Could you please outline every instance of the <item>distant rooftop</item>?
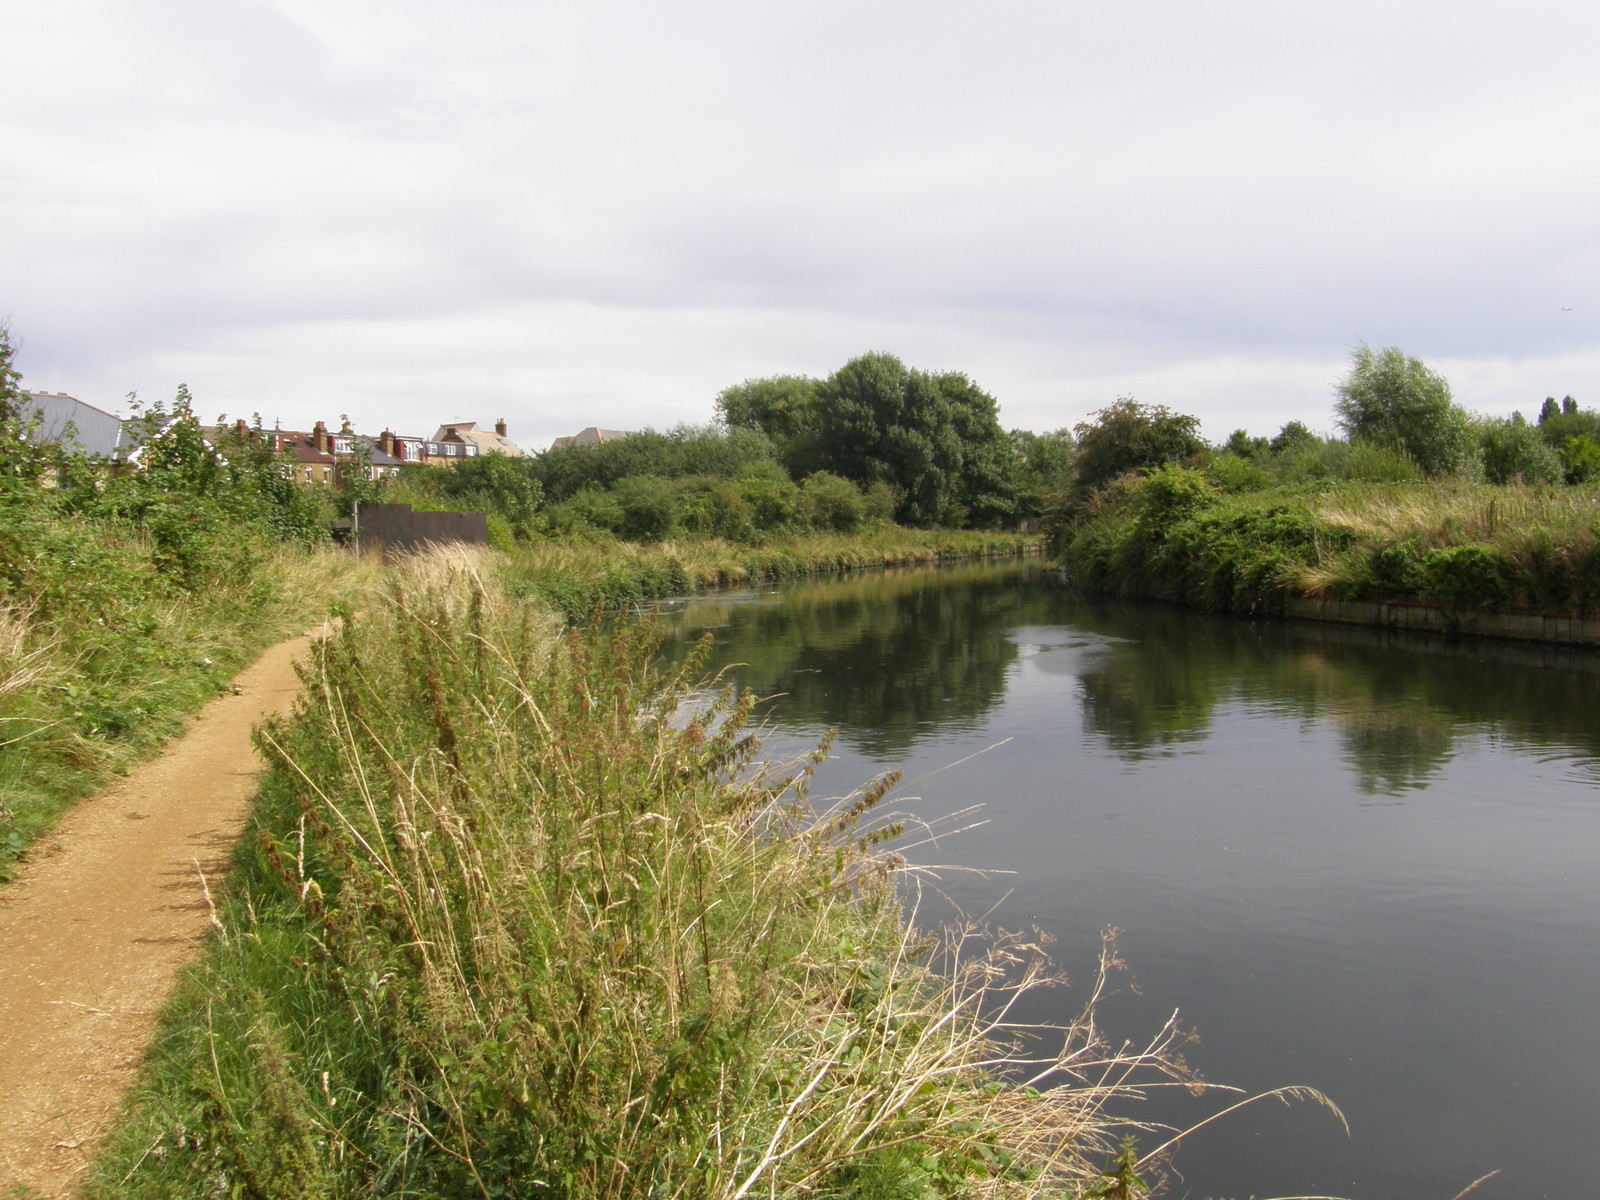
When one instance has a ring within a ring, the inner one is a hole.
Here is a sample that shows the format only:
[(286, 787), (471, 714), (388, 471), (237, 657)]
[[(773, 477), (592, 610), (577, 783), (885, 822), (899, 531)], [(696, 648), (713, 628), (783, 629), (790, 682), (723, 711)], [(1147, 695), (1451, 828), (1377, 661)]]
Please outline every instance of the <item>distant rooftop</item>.
[(109, 458), (120, 457), (132, 449), (135, 443), (119, 418), (93, 405), (61, 392), (23, 392), (25, 424), (29, 414), (38, 421), (27, 433), (34, 441), (57, 442), (75, 452)]
[(588, 427), (577, 434), (565, 437), (559, 437), (552, 443), (551, 450), (566, 448), (570, 446), (598, 445), (630, 436), (635, 431), (601, 429), (597, 427)]

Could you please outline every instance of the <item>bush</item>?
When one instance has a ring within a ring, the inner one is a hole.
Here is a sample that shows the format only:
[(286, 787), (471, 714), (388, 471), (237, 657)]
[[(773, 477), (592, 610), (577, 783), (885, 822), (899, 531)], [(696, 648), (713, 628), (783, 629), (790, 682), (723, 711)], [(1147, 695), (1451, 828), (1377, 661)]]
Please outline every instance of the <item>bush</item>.
[(1290, 443), (1277, 458), (1280, 481), (1286, 484), (1342, 481), (1384, 483), (1400, 483), (1418, 481), (1422, 476), (1417, 464), (1397, 448), (1364, 442), (1352, 443), (1329, 439), (1315, 439)]
[(1480, 424), (1478, 432), (1485, 477), (1493, 484), (1561, 482), (1563, 476), (1563, 464), (1559, 455), (1543, 440), (1537, 427), (1529, 425), (1519, 412), (1507, 420), (1488, 419)]
[(866, 517), (866, 502), (860, 490), (852, 482), (827, 472), (815, 472), (801, 484), (801, 503), (808, 522), (814, 529), (848, 533), (853, 533), (861, 527)]
[(661, 541), (672, 535), (678, 526), (677, 497), (675, 488), (666, 480), (654, 475), (636, 475), (620, 481), (613, 490), (613, 495), (622, 515), (617, 532), (626, 540), (642, 542)]
[(1202, 473), (1191, 468), (1167, 465), (1152, 471), (1134, 487), (1132, 492), (1138, 511), (1137, 520), (1148, 536), (1158, 538), (1172, 525), (1216, 503), (1219, 495)]
[(1510, 598), (1509, 564), (1505, 553), (1497, 547), (1468, 544), (1432, 549), (1423, 555), (1421, 563), (1422, 580), (1420, 590), (1425, 599), (1444, 604), (1488, 608), (1503, 607)]
[(1600, 442), (1590, 435), (1584, 434), (1567, 438), (1558, 454), (1562, 464), (1566, 481), (1572, 484), (1583, 484), (1600, 478)]
[(1095, 415), (1095, 421), (1075, 426), (1073, 498), (1078, 504), (1122, 474), (1152, 469), (1163, 464), (1195, 458), (1205, 453), (1206, 446), (1199, 436), (1199, 418), (1172, 412), (1163, 406), (1142, 405), (1129, 397), (1122, 397)]
[(797, 519), (800, 509), (800, 490), (777, 463), (762, 463), (747, 467), (739, 476), (736, 482), (739, 493), (748, 505), (752, 524), (756, 530), (765, 533), (779, 532), (790, 527)]
[(1225, 492), (1236, 493), (1264, 490), (1274, 483), (1273, 475), (1257, 461), (1229, 453), (1216, 456), (1206, 469), (1206, 475), (1215, 486)]

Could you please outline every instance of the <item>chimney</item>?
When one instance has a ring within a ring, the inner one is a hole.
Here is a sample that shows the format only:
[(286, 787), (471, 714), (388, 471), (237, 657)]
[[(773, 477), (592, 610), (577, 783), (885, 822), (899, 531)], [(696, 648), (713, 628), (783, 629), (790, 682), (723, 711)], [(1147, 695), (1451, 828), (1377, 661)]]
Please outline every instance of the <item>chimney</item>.
[(392, 457), (397, 457), (395, 453), (395, 437), (390, 429), (385, 428), (381, 434), (379, 443), (383, 453)]
[(329, 450), (329, 441), (327, 429), (325, 423), (319, 419), (316, 423), (312, 432), (312, 439), (316, 452), (326, 454)]
[(507, 423), (503, 417), (497, 420), (495, 424), (495, 431), (498, 436), (502, 438), (507, 438)]
[(248, 427), (243, 417), (236, 420), (235, 430), (237, 437), (242, 441), (248, 437)]

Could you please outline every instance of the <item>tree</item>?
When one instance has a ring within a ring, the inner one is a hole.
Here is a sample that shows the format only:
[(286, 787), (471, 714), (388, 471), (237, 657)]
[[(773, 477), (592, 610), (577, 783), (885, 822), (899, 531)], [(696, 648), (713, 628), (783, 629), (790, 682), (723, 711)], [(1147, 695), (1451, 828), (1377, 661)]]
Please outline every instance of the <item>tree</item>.
[(741, 429), (761, 431), (776, 443), (785, 446), (804, 436), (811, 426), (817, 381), (805, 376), (783, 375), (745, 381), (724, 389), (716, 400), (719, 421), (730, 431)]
[(1016, 510), (1010, 482), (1014, 450), (998, 421), (996, 401), (961, 372), (932, 373), (909, 369), (894, 355), (869, 352), (850, 361), (815, 388), (808, 453), (812, 470), (827, 470), (866, 488), (883, 482), (895, 488), (899, 497), (895, 518), (902, 523), (923, 526), (997, 523), (1011, 518)]
[(1503, 484), (1519, 481), (1529, 483), (1545, 483), (1560, 482), (1564, 476), (1563, 464), (1556, 451), (1544, 441), (1537, 426), (1529, 425), (1521, 413), (1517, 412), (1507, 420), (1489, 418), (1483, 421), (1478, 430), (1485, 477), (1492, 483)]
[(1477, 445), (1469, 415), (1453, 402), (1448, 382), (1420, 361), (1391, 346), (1376, 351), (1362, 342), (1352, 351), (1350, 372), (1337, 387), (1336, 418), (1349, 439), (1397, 448), (1409, 456), (1426, 475), (1435, 476), (1463, 471), (1475, 464)]
[(1077, 439), (1073, 501), (1078, 504), (1119, 476), (1136, 471), (1144, 471), (1169, 463), (1192, 459), (1204, 453), (1207, 446), (1200, 437), (1198, 417), (1175, 413), (1163, 406), (1144, 405), (1125, 395), (1095, 415), (1095, 420), (1074, 426)]
[(1074, 467), (1074, 439), (1070, 430), (1064, 428), (1042, 434), (1015, 429), (1011, 434), (1015, 457), (1014, 489), (1018, 516), (1025, 519), (1040, 517), (1063, 501), (1071, 487)]
[(21, 386), (22, 376), (14, 366), (15, 348), (8, 326), (0, 322), (0, 481), (10, 478), (34, 481), (58, 465), (61, 459), (59, 446), (39, 442), (29, 434), (37, 431), (37, 415), (31, 416)]
[(1558, 405), (1554, 398), (1547, 398), (1541, 410), (1538, 422), (1538, 431), (1548, 446), (1558, 451), (1564, 447), (1569, 439), (1579, 437), (1600, 438), (1600, 414), (1592, 410), (1580, 409), (1575, 399), (1568, 394)]
[(1269, 441), (1269, 450), (1274, 455), (1279, 455), (1289, 450), (1314, 443), (1320, 439), (1300, 420), (1291, 420), (1282, 427), (1277, 435)]
[(1264, 456), (1270, 452), (1270, 441), (1265, 437), (1250, 435), (1247, 429), (1240, 428), (1233, 431), (1222, 446), (1222, 450), (1239, 458), (1248, 460), (1254, 458)]

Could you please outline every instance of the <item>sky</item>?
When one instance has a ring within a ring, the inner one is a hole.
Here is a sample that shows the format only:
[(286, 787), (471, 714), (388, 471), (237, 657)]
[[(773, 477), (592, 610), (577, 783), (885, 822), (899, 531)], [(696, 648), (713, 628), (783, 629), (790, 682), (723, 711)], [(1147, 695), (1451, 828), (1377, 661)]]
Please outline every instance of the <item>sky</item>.
[(53, 0), (8, 7), (0, 88), (0, 305), (28, 389), (60, 391), (117, 411), (191, 390), (201, 417), (253, 415), (295, 429), (348, 414), (359, 430), (428, 435), (443, 421), (506, 419), (512, 439), (531, 451), (587, 426), (632, 429), (712, 421), (718, 392), (749, 377), (828, 374), (859, 353), (889, 351), (916, 368), (963, 371), (998, 400), (1002, 425), (1041, 432), (1077, 424), (1123, 395), (1198, 416), (1213, 441), (1240, 427), (1270, 435), (1292, 418), (1331, 433), (1333, 392), (1356, 344), (1397, 345), (1446, 376), (1459, 403), (1482, 413), (1534, 412), (1547, 394), (1600, 407), (1600, 6), (1589, 3), (1082, 2), (1078, 0), (637, 2), (633, 0)]

